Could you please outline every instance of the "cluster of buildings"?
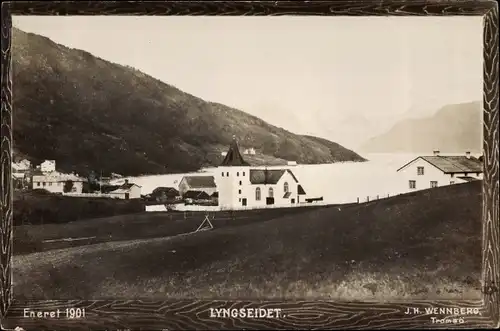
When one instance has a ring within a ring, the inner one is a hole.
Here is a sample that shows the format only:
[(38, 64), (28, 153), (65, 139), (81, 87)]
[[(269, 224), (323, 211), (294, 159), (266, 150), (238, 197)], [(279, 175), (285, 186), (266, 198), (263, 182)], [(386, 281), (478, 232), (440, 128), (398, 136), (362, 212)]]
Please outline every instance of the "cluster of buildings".
[[(235, 137), (233, 140), (220, 166), (213, 170), (214, 175), (192, 175), (184, 176), (179, 184), (179, 194), (184, 198), (196, 200), (216, 200), (219, 207), (226, 209), (253, 208), (279, 206), (296, 206), (306, 202), (304, 197), (306, 192), (293, 172), (287, 168), (280, 169), (257, 166), (252, 166), (246, 162), (240, 152)], [(253, 155), (255, 150), (245, 150), (244, 154)]]
[(46, 160), (34, 168), (29, 160), (22, 160), (12, 164), (12, 171), (15, 188), (24, 189), (45, 190), (51, 193), (80, 197), (105, 197), (123, 199), (135, 199), (141, 197), (141, 186), (126, 181), (124, 184), (117, 186), (104, 185), (98, 192), (84, 192), (84, 185), (88, 180), (74, 173), (64, 173), (56, 170), (56, 160)]

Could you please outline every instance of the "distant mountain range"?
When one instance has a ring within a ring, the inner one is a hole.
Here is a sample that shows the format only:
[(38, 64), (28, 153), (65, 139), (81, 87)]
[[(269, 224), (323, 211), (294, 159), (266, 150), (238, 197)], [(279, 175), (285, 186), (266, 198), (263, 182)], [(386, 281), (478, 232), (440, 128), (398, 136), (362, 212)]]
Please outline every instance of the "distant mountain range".
[(431, 153), (436, 149), (444, 153), (458, 153), (462, 154), (466, 151), (473, 153), (481, 153), (483, 140), (482, 135), (482, 105), (480, 101), (448, 105), (441, 108), (434, 115), (429, 117), (408, 119), (398, 122), (387, 132), (371, 139), (361, 146), (360, 151), (364, 152), (379, 153), (391, 153), (395, 152), (408, 153)]
[(365, 161), (358, 154), (328, 140), (294, 134), (234, 108), (200, 99), (132, 68), (112, 63), (96, 57), (82, 50), (71, 49), (55, 43), (46, 37), (24, 32), (14, 28), (12, 41), (14, 110), (13, 115), (15, 153), (29, 157), (34, 163), (48, 158), (56, 160), (60, 170), (81, 173), (92, 171), (114, 172), (130, 176), (144, 174), (193, 171), (203, 167), (218, 165), (222, 158), (221, 153), (228, 148), (234, 134), (242, 148), (255, 148), (258, 155), (250, 157), (250, 162), (281, 163), (291, 160), (306, 164), (345, 161)]

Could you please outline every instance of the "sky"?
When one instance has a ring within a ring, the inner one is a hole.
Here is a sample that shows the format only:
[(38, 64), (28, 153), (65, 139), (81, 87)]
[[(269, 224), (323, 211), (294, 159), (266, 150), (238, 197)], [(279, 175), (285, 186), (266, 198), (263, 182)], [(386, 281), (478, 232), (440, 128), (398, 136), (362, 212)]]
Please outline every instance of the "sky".
[(370, 138), (386, 131), (397, 121), (405, 118), (429, 116), (443, 105), (482, 100), (482, 18), (474, 16), (428, 17), (354, 17), (282, 16), (269, 17), (179, 16), (13, 16), (13, 25), (21, 30), (42, 35), (68, 47), (82, 49), (109, 61), (134, 67), (177, 88), (206, 100), (225, 104), (257, 116), (270, 123), (296, 133), (320, 136), (354, 149)]

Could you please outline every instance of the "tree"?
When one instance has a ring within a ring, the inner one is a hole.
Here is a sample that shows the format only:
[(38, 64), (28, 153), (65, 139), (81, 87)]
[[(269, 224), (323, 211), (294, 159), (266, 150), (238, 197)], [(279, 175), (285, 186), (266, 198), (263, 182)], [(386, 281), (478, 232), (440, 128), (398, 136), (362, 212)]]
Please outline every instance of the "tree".
[(65, 182), (64, 185), (63, 189), (64, 193), (67, 193), (72, 191), (74, 184), (72, 180), (69, 180)]
[(89, 184), (96, 184), (97, 182), (97, 178), (96, 173), (92, 170), (91, 170), (88, 175), (87, 178)]

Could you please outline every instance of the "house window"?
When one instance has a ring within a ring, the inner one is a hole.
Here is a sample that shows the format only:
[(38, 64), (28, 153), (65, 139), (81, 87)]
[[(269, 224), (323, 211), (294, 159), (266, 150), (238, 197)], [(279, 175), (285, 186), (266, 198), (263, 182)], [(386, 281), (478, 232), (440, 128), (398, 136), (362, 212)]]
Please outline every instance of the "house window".
[(229, 177), (229, 172), (226, 172), (226, 176)]
[(39, 188), (40, 185), (40, 182), (36, 182), (36, 184)]
[(241, 198), (240, 197), (238, 201), (241, 202)]
[(76, 190), (77, 192), (76, 187), (73, 187), (71, 191), (74, 192), (76, 192)]
[(292, 198), (291, 201), (292, 205), (293, 204), (295, 203), (295, 199)]
[(417, 175), (424, 175), (424, 167), (420, 166), (418, 167), (417, 168)]
[(287, 182), (285, 182), (284, 185), (284, 191), (285, 193), (289, 192), (289, 186)]
[(241, 190), (242, 189), (238, 190), (238, 194), (241, 194)]
[(261, 190), (258, 186), (255, 191), (255, 197), (256, 201), (260, 201), (261, 199)]
[(268, 191), (268, 197), (273, 198), (274, 196), (274, 192), (272, 187), (270, 187)]
[(222, 172), (222, 177), (224, 177), (224, 172)]
[(466, 172), (465, 171), (464, 176), (468, 176), (468, 173)]
[(453, 178), (454, 176), (453, 172), (452, 174), (451, 172), (450, 177)]
[(245, 172), (244, 173), (243, 171), (242, 176), (245, 176)]
[(476, 172), (476, 176), (480, 176), (480, 175), (479, 171), (477, 174)]
[(436, 181), (431, 181), (430, 183), (430, 187), (433, 188), (434, 188), (438, 186), (438, 182)]
[(42, 185), (45, 186), (46, 186), (46, 182), (43, 182)]
[(242, 185), (242, 181), (239, 181), (239, 185)]
[(409, 183), (409, 188), (411, 189), (415, 189), (416, 187), (416, 181), (414, 180), (410, 180)]
[(454, 181), (450, 181), (450, 185), (452, 185), (456, 183)]
[(237, 172), (237, 176), (239, 177), (239, 172)]

